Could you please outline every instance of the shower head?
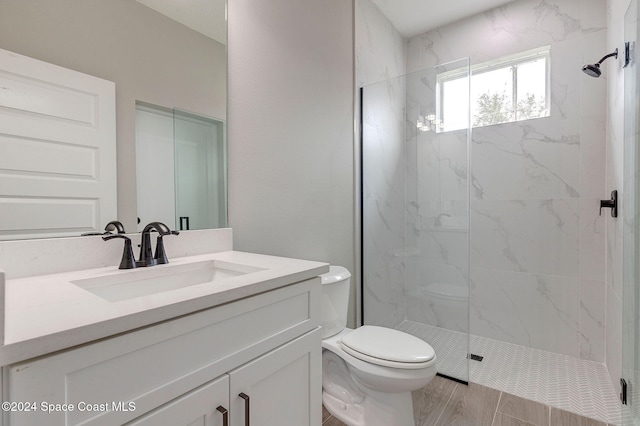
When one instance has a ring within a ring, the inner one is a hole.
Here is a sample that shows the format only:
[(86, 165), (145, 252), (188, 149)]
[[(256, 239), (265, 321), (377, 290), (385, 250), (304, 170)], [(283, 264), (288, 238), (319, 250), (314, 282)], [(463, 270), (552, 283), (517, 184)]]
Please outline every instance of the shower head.
[(597, 64), (589, 64), (585, 65), (582, 67), (582, 71), (586, 74), (592, 77), (597, 78), (601, 75), (601, 71), (600, 68), (599, 63), (595, 63)]
[(582, 67), (582, 71), (586, 74), (592, 77), (597, 78), (601, 75), (600, 64), (608, 58), (613, 56), (617, 59), (618, 51), (617, 47), (614, 52), (604, 56), (601, 60), (594, 64), (587, 64)]

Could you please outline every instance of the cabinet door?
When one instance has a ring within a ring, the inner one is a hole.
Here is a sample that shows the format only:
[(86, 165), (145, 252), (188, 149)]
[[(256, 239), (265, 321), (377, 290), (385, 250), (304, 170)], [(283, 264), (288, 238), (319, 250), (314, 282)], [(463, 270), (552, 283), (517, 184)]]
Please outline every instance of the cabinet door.
[(225, 375), (220, 378), (202, 386), (186, 394), (127, 424), (131, 426), (164, 426), (168, 425), (177, 426), (228, 426), (228, 423), (223, 423), (224, 416), (218, 407), (228, 410), (229, 406), (228, 402), (229, 376)]
[[(229, 373), (230, 383), (231, 425), (236, 426), (277, 426), (281, 425), (310, 426), (319, 426), (321, 422), (321, 339), (320, 329), (318, 328), (256, 359)], [(249, 406), (249, 422), (246, 421), (246, 410)], [(248, 401), (241, 397), (241, 393), (249, 397)]]

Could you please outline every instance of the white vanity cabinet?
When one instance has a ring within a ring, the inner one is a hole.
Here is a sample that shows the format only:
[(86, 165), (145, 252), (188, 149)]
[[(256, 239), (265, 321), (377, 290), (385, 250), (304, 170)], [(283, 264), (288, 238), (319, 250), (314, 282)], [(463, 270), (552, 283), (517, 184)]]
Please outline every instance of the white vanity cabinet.
[[(317, 277), (98, 341), (4, 367), (4, 401), (35, 403), (35, 410), (28, 412), (9, 411), (4, 413), (4, 426), (25, 425), (224, 425), (222, 411), (227, 410), (228, 424), (236, 426), (321, 425), (321, 376), (320, 281)], [(251, 422), (246, 422), (245, 411), (248, 407)], [(240, 394), (248, 396), (248, 401), (242, 398)]]
[[(218, 379), (186, 394), (127, 424), (134, 426), (171, 425), (241, 426), (298, 425), (319, 425), (319, 418), (312, 422), (310, 408), (319, 404), (317, 399), (310, 400), (314, 393), (309, 391), (314, 384), (311, 376), (315, 373), (312, 368), (318, 359), (317, 346), (320, 330), (316, 330), (276, 349), (265, 355), (238, 368)], [(249, 414), (249, 421), (247, 421), (247, 409)], [(225, 412), (227, 417), (225, 424)]]

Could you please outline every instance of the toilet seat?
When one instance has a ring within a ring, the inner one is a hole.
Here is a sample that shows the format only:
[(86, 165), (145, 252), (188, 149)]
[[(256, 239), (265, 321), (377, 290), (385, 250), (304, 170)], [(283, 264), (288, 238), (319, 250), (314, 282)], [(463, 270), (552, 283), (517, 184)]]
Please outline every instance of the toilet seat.
[(416, 337), (397, 330), (374, 326), (362, 326), (344, 336), (340, 342), (340, 348), (350, 355), (360, 360), (381, 366), (400, 369), (420, 369), (429, 367), (435, 363), (435, 352), (429, 344)]

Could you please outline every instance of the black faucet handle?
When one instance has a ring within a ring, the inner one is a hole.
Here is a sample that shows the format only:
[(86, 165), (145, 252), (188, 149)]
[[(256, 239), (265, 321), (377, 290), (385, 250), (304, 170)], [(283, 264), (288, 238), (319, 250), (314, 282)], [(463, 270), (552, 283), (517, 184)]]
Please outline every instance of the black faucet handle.
[(166, 255), (165, 249), (164, 247), (163, 236), (168, 235), (179, 235), (179, 231), (174, 230), (170, 230), (168, 234), (162, 234), (158, 235), (156, 242), (156, 249), (155, 253), (154, 258), (157, 264), (165, 264), (170, 263)]
[(600, 200), (600, 206), (599, 215), (602, 215), (602, 208), (610, 208), (611, 210), (611, 216), (613, 217), (617, 217), (618, 215), (618, 195), (617, 190), (615, 190), (611, 192), (611, 199), (609, 200)]
[(124, 239), (124, 248), (121, 261), (118, 269), (131, 269), (137, 266), (133, 252), (131, 240), (130, 238), (121, 234), (115, 234), (113, 235), (102, 236), (102, 240), (107, 241), (116, 238)]

